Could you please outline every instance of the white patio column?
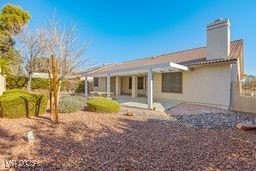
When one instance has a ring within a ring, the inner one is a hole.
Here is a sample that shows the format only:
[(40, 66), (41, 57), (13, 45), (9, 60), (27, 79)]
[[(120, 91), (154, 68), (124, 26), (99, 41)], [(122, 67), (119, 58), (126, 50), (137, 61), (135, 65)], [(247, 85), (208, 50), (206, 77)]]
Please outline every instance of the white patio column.
[(133, 75), (132, 78), (132, 97), (136, 97), (137, 95), (137, 90), (136, 92), (137, 87), (136, 84), (137, 86), (136, 81), (136, 75)]
[(153, 79), (152, 72), (152, 68), (150, 68), (149, 70), (148, 68), (147, 83), (147, 91), (148, 105), (148, 109), (153, 109)]
[(120, 88), (119, 79), (120, 81), (119, 77), (115, 77), (115, 88), (116, 88), (115, 92), (117, 96), (120, 95)]
[(87, 76), (85, 76), (85, 92), (84, 93), (85, 97), (88, 97), (88, 83)]
[(107, 97), (110, 97), (110, 74), (107, 74)]

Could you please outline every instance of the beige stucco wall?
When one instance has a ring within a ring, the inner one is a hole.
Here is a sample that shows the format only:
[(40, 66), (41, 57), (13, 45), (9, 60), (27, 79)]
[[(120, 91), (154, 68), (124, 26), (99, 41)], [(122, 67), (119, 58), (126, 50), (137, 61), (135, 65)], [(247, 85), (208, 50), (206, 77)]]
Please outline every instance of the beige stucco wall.
[(129, 89), (129, 77), (121, 77), (121, 94), (130, 94), (133, 92), (131, 91), (133, 90)]
[[(121, 93), (124, 94), (130, 94), (132, 93), (132, 89), (129, 89), (129, 76), (125, 77), (122, 77), (121, 80), (122, 80), (121, 83)], [(136, 89), (136, 92), (137, 96), (146, 96), (147, 92), (145, 87), (146, 87), (145, 83), (146, 84), (145, 78), (146, 80), (146, 76), (142, 76), (144, 77), (144, 87), (143, 91), (142, 89)], [(136, 76), (136, 88), (137, 86), (137, 77), (139, 76)]]
[(160, 73), (158, 74), (154, 74), (154, 88), (153, 92), (154, 94), (154, 98), (159, 99), (167, 99), (183, 101), (203, 104), (214, 105), (226, 108), (228, 108), (230, 101), (230, 76), (231, 78), (230, 69), (230, 65), (222, 65), (216, 66), (215, 66), (193, 69), (193, 71), (183, 72), (183, 91), (181, 94), (177, 93), (165, 93), (161, 92), (161, 86), (162, 88), (161, 81), (162, 77)]
[(6, 86), (6, 81), (5, 76), (4, 78), (1, 74), (0, 76), (0, 94), (1, 96), (4, 90), (5, 92)]
[(138, 77), (144, 77), (143, 88), (144, 89), (137, 89), (137, 94), (140, 96), (146, 96), (147, 95), (146, 86), (146, 76), (144, 75)]
[(98, 80), (99, 80), (98, 87), (93, 86), (93, 91), (106, 91), (106, 77), (99, 77)]
[(240, 78), (240, 77), (238, 73), (239, 71), (238, 72), (239, 68), (238, 69), (239, 66), (236, 62), (235, 64), (231, 64), (231, 80), (232, 82), (236, 82), (241, 79)]

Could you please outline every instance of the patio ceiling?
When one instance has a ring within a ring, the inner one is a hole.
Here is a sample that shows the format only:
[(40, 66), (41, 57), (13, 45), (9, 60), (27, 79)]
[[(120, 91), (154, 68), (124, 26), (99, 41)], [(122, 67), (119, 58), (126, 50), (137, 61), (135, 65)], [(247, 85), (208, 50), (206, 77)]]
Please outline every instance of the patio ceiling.
[(88, 76), (99, 77), (105, 77), (109, 74), (111, 76), (115, 76), (130, 75), (134, 75), (143, 74), (147, 73), (149, 69), (152, 69), (152, 72), (173, 72), (182, 71), (186, 71), (190, 70), (190, 68), (186, 66), (170, 62), (166, 63), (163, 63), (147, 65), (132, 67), (125, 69), (119, 68), (121, 69), (110, 70), (110, 71), (106, 73), (88, 74)]

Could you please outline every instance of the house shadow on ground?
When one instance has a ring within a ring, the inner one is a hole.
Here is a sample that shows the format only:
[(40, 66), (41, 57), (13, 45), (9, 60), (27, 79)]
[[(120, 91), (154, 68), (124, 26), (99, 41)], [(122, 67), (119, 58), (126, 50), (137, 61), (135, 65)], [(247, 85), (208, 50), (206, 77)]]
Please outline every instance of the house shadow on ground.
[[(35, 150), (34, 160), (40, 161), (42, 168), (52, 170), (56, 169), (89, 170), (180, 170), (231, 169), (256, 169), (256, 151), (255, 146), (256, 140), (256, 136), (255, 132), (244, 132), (231, 129), (202, 129), (186, 127), (180, 123), (170, 122), (162, 122), (158, 120), (150, 119), (146, 121), (134, 120), (127, 117), (104, 117), (92, 122), (84, 120), (64, 122), (57, 125), (48, 123), (43, 120), (32, 126), (31, 129), (37, 130), (37, 136), (38, 142), (35, 143)], [(47, 123), (47, 127), (43, 126)]]

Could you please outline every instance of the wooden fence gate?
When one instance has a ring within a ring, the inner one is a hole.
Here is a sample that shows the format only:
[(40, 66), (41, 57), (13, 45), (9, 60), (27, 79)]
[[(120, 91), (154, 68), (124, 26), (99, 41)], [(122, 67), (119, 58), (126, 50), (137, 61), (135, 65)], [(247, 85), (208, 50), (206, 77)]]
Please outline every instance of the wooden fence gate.
[(232, 84), (232, 94), (231, 105), (231, 109), (232, 111), (243, 112), (255, 113), (256, 115), (256, 83), (244, 83), (236, 82)]

